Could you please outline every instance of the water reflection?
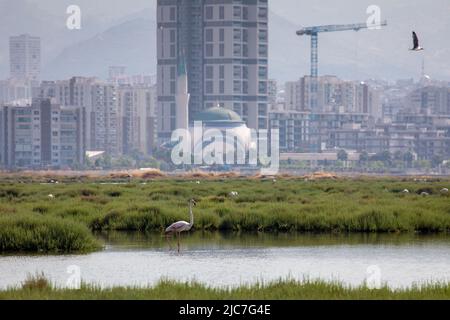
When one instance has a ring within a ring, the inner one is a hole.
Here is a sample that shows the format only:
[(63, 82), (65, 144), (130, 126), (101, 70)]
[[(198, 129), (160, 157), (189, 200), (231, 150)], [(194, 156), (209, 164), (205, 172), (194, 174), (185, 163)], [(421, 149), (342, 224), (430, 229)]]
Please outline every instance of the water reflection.
[[(395, 246), (410, 245), (415, 245), (420, 246), (432, 244), (445, 244), (450, 245), (450, 236), (446, 234), (433, 234), (427, 235), (398, 233), (400, 234), (358, 233), (318, 233), (271, 233), (207, 232), (192, 232), (187, 234), (182, 234), (182, 244), (185, 249), (232, 248), (246, 248), (291, 247), (331, 246), (354, 245), (376, 245), (380, 246), (385, 245)], [(110, 247), (121, 248), (164, 248), (168, 247), (166, 238), (160, 233), (149, 233), (127, 232), (112, 231), (112, 232), (96, 233), (97, 238)]]

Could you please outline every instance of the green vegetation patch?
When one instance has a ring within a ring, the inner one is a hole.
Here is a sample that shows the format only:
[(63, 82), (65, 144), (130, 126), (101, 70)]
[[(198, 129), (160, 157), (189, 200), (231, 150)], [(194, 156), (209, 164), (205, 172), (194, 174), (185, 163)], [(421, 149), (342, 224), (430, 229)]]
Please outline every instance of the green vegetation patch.
[(49, 217), (35, 217), (27, 215), (17, 215), (19, 216), (0, 217), (0, 253), (17, 253), (24, 252), (49, 253), (89, 252), (101, 247), (96, 241), (92, 234), (86, 226), (76, 222)]
[(265, 284), (245, 285), (235, 288), (213, 288), (195, 282), (183, 283), (163, 280), (153, 287), (143, 288), (118, 288), (102, 289), (94, 286), (84, 285), (79, 290), (59, 289), (52, 286), (43, 275), (27, 279), (20, 288), (13, 288), (0, 292), (0, 299), (23, 299), (46, 300), (50, 299), (71, 300), (190, 300), (349, 300), (426, 300), (430, 299), (437, 300), (450, 300), (450, 283), (433, 283), (421, 285), (416, 285), (410, 288), (398, 289), (392, 289), (386, 286), (379, 289), (372, 289), (364, 285), (357, 287), (347, 286), (337, 282), (309, 281), (282, 280)]

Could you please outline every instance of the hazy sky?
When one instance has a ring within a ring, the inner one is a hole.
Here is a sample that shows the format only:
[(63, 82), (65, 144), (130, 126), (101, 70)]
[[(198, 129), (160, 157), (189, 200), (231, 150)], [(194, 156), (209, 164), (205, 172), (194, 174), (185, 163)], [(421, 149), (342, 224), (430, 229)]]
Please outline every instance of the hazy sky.
[[(366, 8), (370, 5), (378, 5), (381, 9), (383, 14), (387, 17), (394, 15), (409, 16), (412, 23), (420, 24), (420, 20), (416, 19), (421, 17), (425, 14), (431, 15), (438, 19), (444, 18), (450, 19), (450, 0), (269, 0), (271, 10), (296, 23), (346, 23), (357, 20), (365, 19), (366, 15)], [(95, 15), (100, 18), (111, 19), (116, 19), (129, 14), (140, 11), (145, 8), (156, 7), (156, 0), (14, 0), (18, 2), (28, 2), (37, 4), (40, 8), (57, 15), (61, 14), (68, 5), (73, 4), (79, 5), (84, 11), (85, 15)], [(320, 16), (315, 15), (320, 11)]]
[[(309, 66), (309, 44), (307, 39), (299, 39), (295, 35), (295, 29), (299, 26), (366, 22), (368, 16), (365, 10), (371, 5), (378, 5), (381, 10), (381, 18), (388, 20), (389, 26), (382, 32), (371, 33), (366, 31), (358, 33), (345, 32), (335, 36), (330, 34), (321, 36), (320, 49), (321, 64), (324, 72), (344, 72), (350, 64), (360, 69), (367, 68), (366, 76), (372, 75), (379, 77), (386, 74), (386, 70), (381, 70), (377, 74), (378, 66), (383, 65), (389, 70), (398, 70), (392, 73), (392, 77), (413, 75), (418, 76), (422, 57), (410, 54), (407, 49), (411, 46), (411, 31), (415, 30), (419, 33), (423, 46), (427, 49), (423, 54), (427, 63), (427, 71), (439, 78), (450, 78), (450, 0), (269, 0), (271, 11), (296, 25), (279, 28), (272, 28), (276, 37), (283, 37), (286, 28), (286, 41), (271, 42), (271, 46), (275, 43), (284, 47), (279, 49), (284, 54), (277, 54), (276, 48), (271, 47), (271, 56), (272, 64), (285, 63), (285, 73), (295, 67), (302, 73), (307, 73)], [(157, 0), (0, 0), (0, 76), (6, 76), (8, 69), (8, 37), (12, 34), (27, 32), (41, 36), (45, 45), (43, 55), (44, 64), (52, 60), (70, 45), (90, 38), (112, 27), (132, 18), (134, 13), (138, 13), (145, 9), (155, 9)], [(65, 30), (66, 8), (73, 4), (80, 5), (83, 17), (81, 31), (73, 32)]]

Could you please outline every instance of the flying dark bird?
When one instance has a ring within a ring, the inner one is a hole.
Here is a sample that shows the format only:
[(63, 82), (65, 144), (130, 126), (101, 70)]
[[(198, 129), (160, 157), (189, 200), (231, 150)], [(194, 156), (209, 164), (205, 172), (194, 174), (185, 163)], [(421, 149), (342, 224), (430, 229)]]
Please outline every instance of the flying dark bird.
[(416, 32), (413, 31), (412, 33), (413, 37), (413, 48), (409, 50), (414, 51), (421, 51), (425, 49), (421, 47), (420, 48), (419, 39), (417, 35)]

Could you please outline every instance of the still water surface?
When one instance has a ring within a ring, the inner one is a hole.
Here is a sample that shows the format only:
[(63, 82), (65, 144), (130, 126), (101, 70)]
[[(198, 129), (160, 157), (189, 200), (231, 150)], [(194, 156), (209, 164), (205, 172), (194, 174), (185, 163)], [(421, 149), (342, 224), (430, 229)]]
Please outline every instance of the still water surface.
[(142, 234), (110, 233), (97, 235), (105, 245), (105, 250), (87, 255), (49, 256), (0, 256), (0, 289), (20, 285), (29, 274), (43, 273), (58, 286), (64, 287), (73, 274), (74, 266), (79, 269), (82, 281), (104, 287), (121, 286), (145, 286), (154, 284), (162, 278), (184, 281), (194, 280), (213, 286), (234, 286), (262, 281), (266, 282), (283, 278), (336, 280), (353, 285), (363, 284), (365, 280), (378, 274), (382, 282), (394, 288), (410, 286), (415, 283), (421, 283), (429, 281), (450, 281), (450, 235), (430, 236), (404, 235), (328, 235), (246, 234), (194, 233), (183, 236), (181, 253), (169, 251), (167, 244), (160, 234)]

